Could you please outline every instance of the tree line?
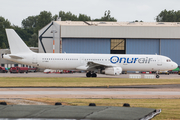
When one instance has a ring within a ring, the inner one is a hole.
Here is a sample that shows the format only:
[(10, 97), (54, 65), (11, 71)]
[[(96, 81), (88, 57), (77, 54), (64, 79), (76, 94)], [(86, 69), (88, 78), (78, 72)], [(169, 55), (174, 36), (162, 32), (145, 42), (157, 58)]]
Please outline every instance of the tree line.
[(162, 11), (161, 11), (157, 17), (156, 16), (156, 21), (159, 22), (180, 22), (180, 10), (176, 11), (172, 10), (167, 11), (166, 9)]
[[(113, 17), (111, 17), (110, 12), (111, 14), (110, 10), (106, 11), (105, 11), (103, 16), (100, 18), (95, 19), (91, 19), (91, 17), (84, 14), (75, 15), (70, 12), (68, 12), (60, 11), (59, 14), (52, 16), (51, 12), (45, 11), (40, 12), (40, 14), (39, 15), (31, 16), (26, 17), (28, 18), (23, 19), (21, 23), (23, 25), (20, 27), (15, 25), (11, 25), (10, 21), (1, 16), (0, 17), (0, 49), (2, 49), (9, 48), (9, 47), (5, 31), (5, 28), (13, 28), (20, 36), (28, 46), (33, 47), (37, 47), (38, 45), (38, 31), (46, 25), (52, 21), (54, 21), (58, 19), (59, 18), (61, 18), (61, 21), (71, 20), (72, 21), (112, 21), (116, 22), (117, 20)], [(162, 11), (156, 17), (156, 22), (180, 22), (180, 11), (169, 10), (168, 12), (166, 9)], [(138, 20), (134, 21), (137, 22), (138, 22)], [(141, 20), (140, 22), (142, 22)]]

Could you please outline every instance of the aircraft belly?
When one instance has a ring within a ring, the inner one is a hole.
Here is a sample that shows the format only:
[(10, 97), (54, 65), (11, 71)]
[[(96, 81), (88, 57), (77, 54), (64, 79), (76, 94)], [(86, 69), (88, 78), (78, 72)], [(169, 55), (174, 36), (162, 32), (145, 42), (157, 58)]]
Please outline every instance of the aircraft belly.
[(127, 64), (125, 65), (121, 65), (123, 71), (153, 71), (155, 69), (154, 65), (150, 64)]

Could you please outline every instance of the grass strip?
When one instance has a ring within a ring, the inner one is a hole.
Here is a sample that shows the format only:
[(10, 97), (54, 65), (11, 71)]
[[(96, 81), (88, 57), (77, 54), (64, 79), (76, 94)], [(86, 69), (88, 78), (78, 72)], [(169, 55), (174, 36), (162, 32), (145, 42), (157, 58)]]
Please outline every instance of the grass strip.
[(0, 78), (0, 87), (95, 87), (114, 86), (133, 85), (152, 85), (169, 84), (180, 84), (180, 79), (138, 79), (120, 78), (32, 78), (10, 77), (6, 77), (4, 78)]

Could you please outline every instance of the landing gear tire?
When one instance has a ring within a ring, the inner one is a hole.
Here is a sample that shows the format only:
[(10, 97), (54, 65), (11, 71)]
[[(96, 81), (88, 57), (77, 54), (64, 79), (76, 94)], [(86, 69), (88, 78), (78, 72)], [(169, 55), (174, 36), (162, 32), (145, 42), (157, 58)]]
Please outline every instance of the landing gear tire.
[(92, 77), (97, 77), (97, 74), (96, 73), (92, 73)]
[(97, 74), (95, 73), (87, 72), (86, 75), (86, 77), (97, 77)]
[(156, 74), (156, 78), (159, 78), (161, 76), (157, 75)]
[(86, 77), (91, 77), (91, 75), (92, 77), (91, 72), (87, 72), (89, 73), (86, 73)]

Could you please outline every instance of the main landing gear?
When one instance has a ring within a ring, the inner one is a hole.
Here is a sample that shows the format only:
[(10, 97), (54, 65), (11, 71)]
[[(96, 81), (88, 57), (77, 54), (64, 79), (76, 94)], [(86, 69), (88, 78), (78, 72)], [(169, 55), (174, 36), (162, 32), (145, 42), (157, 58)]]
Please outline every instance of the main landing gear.
[(97, 77), (97, 74), (93, 72), (90, 71), (86, 73), (86, 77)]

